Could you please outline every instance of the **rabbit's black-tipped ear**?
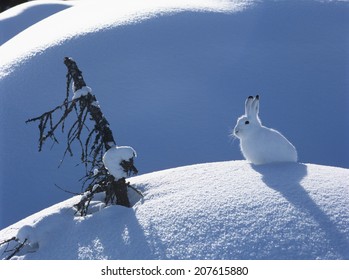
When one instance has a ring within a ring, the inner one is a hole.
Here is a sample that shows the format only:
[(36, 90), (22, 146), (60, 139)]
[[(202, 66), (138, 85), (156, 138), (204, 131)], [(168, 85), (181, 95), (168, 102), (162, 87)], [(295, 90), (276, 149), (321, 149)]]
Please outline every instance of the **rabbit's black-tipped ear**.
[(255, 95), (257, 96), (253, 99), (253, 101), (251, 105), (251, 114), (256, 117), (258, 116), (259, 110), (259, 99), (260, 99), (259, 95)]
[(251, 114), (251, 107), (254, 97), (252, 96), (250, 96), (246, 99), (245, 104), (245, 115), (248, 116)]

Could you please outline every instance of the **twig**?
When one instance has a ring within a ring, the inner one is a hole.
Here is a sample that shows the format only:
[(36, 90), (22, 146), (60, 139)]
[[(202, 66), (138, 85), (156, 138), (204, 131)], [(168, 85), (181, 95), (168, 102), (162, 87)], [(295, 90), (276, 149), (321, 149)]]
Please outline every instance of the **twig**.
[[(47, 112), (37, 117), (27, 120), (26, 123), (39, 121), (39, 151), (41, 151), (42, 147), (49, 137), (54, 143), (58, 143), (56, 132), (57, 128), (61, 127), (64, 133), (66, 119), (71, 115), (74, 110), (76, 117), (68, 131), (66, 141), (66, 146), (61, 163), (62, 164), (65, 158), (66, 154), (73, 155), (73, 143), (77, 141), (81, 149), (80, 158), (85, 167), (85, 175), (83, 185), (88, 184), (87, 190), (92, 190), (95, 183), (101, 186), (99, 190), (106, 192), (106, 203), (110, 202), (125, 206), (130, 208), (130, 203), (128, 199), (127, 188), (131, 185), (125, 182), (125, 178), (116, 178), (109, 174), (103, 164), (103, 156), (107, 150), (116, 145), (109, 123), (103, 114), (96, 98), (91, 91), (83, 92), (85, 93), (69, 102), (69, 89), (72, 82), (74, 92), (87, 86), (81, 72), (72, 58), (65, 57), (64, 62), (68, 69), (66, 88), (66, 95), (62, 104)], [(82, 215), (86, 215), (91, 200), (95, 192), (91, 191), (89, 195), (86, 194), (76, 206)], [(124, 171), (129, 176), (138, 172), (133, 163), (133, 158), (128, 161), (124, 161), (120, 164)], [(56, 123), (53, 117), (57, 110), (64, 110)], [(55, 184), (56, 187), (68, 193), (79, 195), (79, 194), (65, 190)], [(86, 124), (90, 119), (94, 124), (93, 129)], [(93, 174), (93, 170), (97, 167), (101, 171), (97, 174)]]
[(17, 254), (25, 244), (27, 240), (26, 238), (23, 243), (20, 243), (20, 245), (16, 247), (13, 253), (6, 258), (6, 260), (10, 260), (13, 256)]
[(142, 191), (140, 191), (131, 185), (128, 185), (128, 187), (132, 189), (143, 198), (144, 198), (144, 195), (140, 192)]
[(62, 188), (56, 184), (54, 184), (55, 186), (56, 187), (61, 190), (67, 193), (69, 193), (75, 195), (81, 195), (81, 193), (77, 193), (66, 190)]

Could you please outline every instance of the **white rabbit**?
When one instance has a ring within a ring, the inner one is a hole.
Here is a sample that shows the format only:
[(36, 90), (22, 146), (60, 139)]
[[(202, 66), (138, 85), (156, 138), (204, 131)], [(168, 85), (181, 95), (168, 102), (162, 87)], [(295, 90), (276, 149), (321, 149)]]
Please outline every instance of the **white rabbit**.
[(263, 126), (258, 116), (259, 110), (259, 96), (254, 97), (250, 96), (246, 99), (245, 106), (245, 114), (239, 118), (233, 132), (236, 137), (239, 138), (241, 151), (244, 157), (253, 164), (259, 165), (260, 164), (264, 164), (276, 162), (297, 162), (297, 152), (295, 147), (279, 132), (273, 129)]

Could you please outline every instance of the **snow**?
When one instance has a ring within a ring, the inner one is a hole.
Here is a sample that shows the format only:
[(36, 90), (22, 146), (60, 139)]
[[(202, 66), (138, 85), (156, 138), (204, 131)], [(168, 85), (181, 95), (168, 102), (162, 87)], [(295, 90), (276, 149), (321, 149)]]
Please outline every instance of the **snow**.
[(111, 205), (85, 217), (74, 216), (73, 204), (79, 200), (79, 196), (67, 200), (46, 209), (2, 230), (0, 234), (4, 239), (14, 236), (25, 228), (30, 240), (38, 240), (38, 247), (35, 252), (19, 254), (16, 259), (218, 259), (349, 259), (349, 194), (348, 169), (309, 164), (289, 163), (259, 166), (254, 166), (244, 161), (228, 161), (187, 166), (136, 176), (130, 179), (131, 184), (143, 192), (143, 199), (131, 189), (130, 194), (133, 200), (133, 208)]
[[(4, 67), (0, 67), (0, 74), (3, 76), (10, 74), (15, 66), (22, 63), (34, 55), (41, 53), (43, 49), (47, 49), (54, 46), (60, 45), (64, 42), (72, 40), (75, 36), (82, 36), (93, 33), (102, 32), (113, 27), (136, 24), (148, 19), (163, 15), (185, 11), (200, 11), (225, 12), (238, 11), (244, 8), (251, 1), (243, 0), (239, 1), (219, 0), (202, 0), (198, 1), (194, 0), (180, 0), (170, 1), (154, 0), (150, 2), (146, 2), (138, 0), (132, 0), (121, 3), (117, 3), (113, 0), (103, 0), (104, 4), (97, 4), (93, 1), (88, 0), (86, 1), (79, 1), (69, 9), (46, 18), (38, 24), (30, 26), (30, 31), (21, 34), (19, 41), (26, 41), (26, 45), (21, 45), (17, 40), (16, 36), (1, 49), (6, 55), (2, 58)], [(45, 34), (45, 36), (31, 36), (32, 33), (39, 34)], [(18, 61), (12, 61), (16, 57)], [(28, 16), (24, 15), (25, 19)], [(111, 4), (113, 8), (110, 8)]]
[[(85, 0), (51, 9), (51, 1), (30, 1), (31, 10), (37, 12), (35, 17), (25, 12), (10, 16), (11, 10), (1, 14), (0, 29), (6, 31), (0, 50), (0, 226), (0, 241), (12, 236), (27, 237), (38, 244), (21, 252), (18, 258), (30, 259), (147, 258), (263, 258), (348, 259), (348, 205), (349, 130), (345, 128), (349, 121), (347, 39), (349, 3), (340, 1), (159, 1), (104, 1), (91, 1)], [(72, 207), (80, 199), (54, 188), (54, 184), (76, 193), (82, 192), (80, 179), (83, 175), (77, 154), (60, 164), (67, 139), (58, 136), (60, 145), (46, 145), (41, 153), (36, 151), (37, 124), (24, 124), (26, 120), (56, 107), (65, 98), (66, 70), (62, 60), (67, 56), (74, 58), (97, 98), (110, 125), (118, 145), (130, 145), (137, 150), (138, 156), (135, 164), (141, 175), (129, 180), (146, 195), (142, 200), (133, 193), (131, 210), (116, 206), (104, 208), (103, 202), (95, 200), (90, 210), (95, 213), (85, 218), (75, 217)], [(300, 163), (255, 167), (244, 161), (231, 161), (242, 159), (238, 139), (229, 138), (247, 95), (263, 95), (262, 121), (265, 125), (281, 131), (297, 148)], [(113, 226), (106, 232), (99, 229)]]
[(117, 179), (126, 178), (127, 174), (124, 170), (122, 166), (120, 165), (122, 161), (130, 161), (130, 160), (135, 158), (137, 155), (135, 151), (132, 147), (126, 146), (114, 146), (107, 150), (103, 156), (103, 163), (111, 175), (112, 175)]
[(28, 244), (26, 245), (27, 252), (34, 252), (38, 250), (39, 248), (39, 243), (40, 241), (36, 235), (36, 231), (32, 226), (26, 225), (25, 225), (18, 230), (16, 237), (17, 238), (19, 242)]
[(32, 25), (49, 16), (56, 13), (73, 6), (75, 1), (31, 1), (16, 6), (1, 13), (0, 14), (0, 45), (4, 43), (24, 30)]
[[(82, 96), (84, 96), (90, 93), (91, 95), (92, 93), (92, 89), (90, 87), (86, 86), (82, 87), (82, 88), (75, 91), (74, 91), (73, 95), (72, 100), (79, 98)], [(92, 104), (96, 103), (95, 106), (98, 106), (98, 104), (96, 102), (92, 103)]]

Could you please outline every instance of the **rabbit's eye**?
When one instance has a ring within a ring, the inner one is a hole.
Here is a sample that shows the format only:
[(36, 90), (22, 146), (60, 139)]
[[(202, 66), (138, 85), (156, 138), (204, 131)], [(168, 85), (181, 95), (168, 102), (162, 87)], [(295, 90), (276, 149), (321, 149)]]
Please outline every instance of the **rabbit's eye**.
[(249, 121), (245, 121), (245, 123), (246, 125), (250, 123)]

